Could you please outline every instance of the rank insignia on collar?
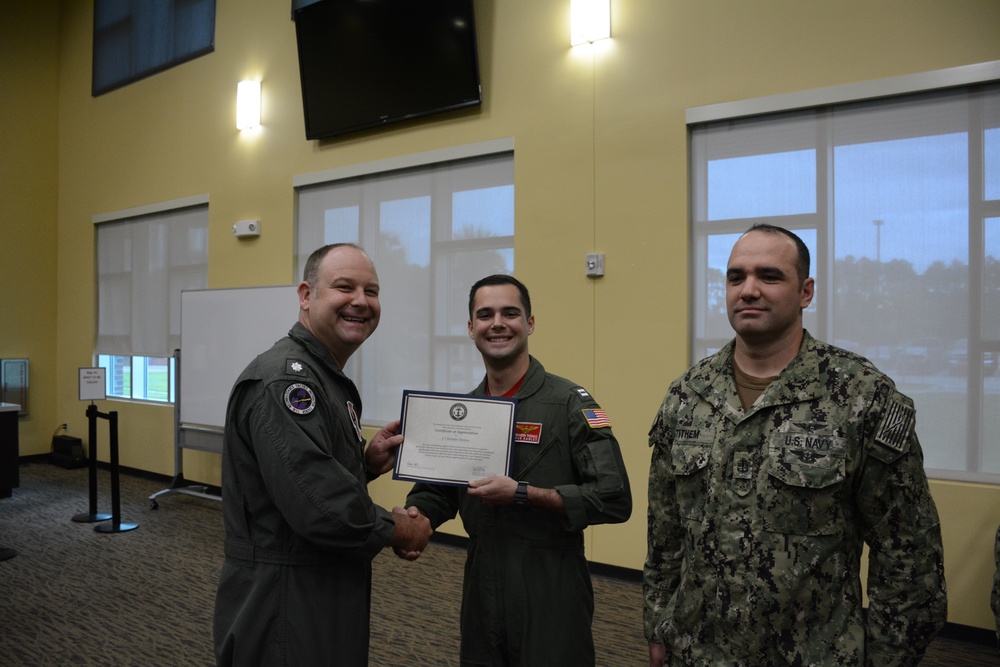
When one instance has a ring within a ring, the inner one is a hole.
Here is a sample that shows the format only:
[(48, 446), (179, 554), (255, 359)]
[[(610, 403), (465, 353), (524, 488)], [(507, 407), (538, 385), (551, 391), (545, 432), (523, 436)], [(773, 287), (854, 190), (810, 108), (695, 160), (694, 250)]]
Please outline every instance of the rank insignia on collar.
[(296, 414), (304, 415), (312, 412), (316, 406), (315, 395), (311, 388), (304, 384), (299, 383), (295, 383), (288, 386), (284, 393), (284, 403), (289, 410)]

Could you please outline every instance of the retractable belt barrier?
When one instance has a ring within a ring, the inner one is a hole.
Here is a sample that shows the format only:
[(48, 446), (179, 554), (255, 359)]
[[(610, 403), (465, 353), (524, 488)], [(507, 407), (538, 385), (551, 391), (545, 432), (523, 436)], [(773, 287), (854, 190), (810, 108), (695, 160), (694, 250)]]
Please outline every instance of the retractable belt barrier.
[[(93, 403), (87, 407), (89, 434), (89, 512), (78, 514), (72, 517), (72, 521), (95, 523), (104, 522), (111, 518), (111, 523), (102, 523), (94, 527), (95, 531), (103, 533), (115, 533), (129, 531), (138, 527), (137, 523), (123, 522), (121, 517), (118, 436), (118, 412), (100, 413)], [(112, 514), (98, 513), (97, 508), (97, 460), (96, 451), (98, 418), (108, 419), (109, 423), (110, 438)]]

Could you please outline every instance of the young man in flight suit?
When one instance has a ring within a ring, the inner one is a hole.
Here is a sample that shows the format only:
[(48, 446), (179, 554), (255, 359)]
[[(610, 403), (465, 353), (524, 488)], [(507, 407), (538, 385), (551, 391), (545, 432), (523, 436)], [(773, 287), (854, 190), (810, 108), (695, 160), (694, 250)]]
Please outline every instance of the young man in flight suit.
[(467, 487), (415, 484), (405, 503), (426, 515), (435, 528), (459, 513), (469, 537), (461, 616), (461, 663), (464, 667), (526, 665), (549, 667), (595, 665), (595, 650), (591, 631), (594, 597), (583, 545), (583, 529), (592, 524), (623, 522), (629, 518), (632, 505), (629, 483), (617, 440), (604, 412), (586, 389), (547, 372), (528, 352), (528, 337), (535, 328), (527, 288), (510, 275), (492, 275), (477, 282), (470, 291), (468, 332), (485, 361), (486, 376), (473, 395), (512, 396), (518, 398), (512, 476), (495, 476), (471, 481)]

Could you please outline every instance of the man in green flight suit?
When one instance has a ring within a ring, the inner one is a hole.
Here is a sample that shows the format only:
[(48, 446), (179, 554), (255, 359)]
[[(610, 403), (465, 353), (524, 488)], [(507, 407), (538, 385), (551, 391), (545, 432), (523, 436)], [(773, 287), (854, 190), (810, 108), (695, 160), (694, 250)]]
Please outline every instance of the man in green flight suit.
[(214, 639), (217, 667), (247, 667), (263, 665), (367, 667), (369, 654), (372, 560), (384, 547), (391, 547), (399, 557), (413, 561), (428, 543), (432, 530), (425, 517), (413, 517), (399, 507), (390, 511), (375, 504), (367, 490), (368, 482), (393, 468), (396, 449), (402, 440), (398, 421), (385, 426), (366, 444), (360, 422), (362, 407), (358, 389), (342, 370), (348, 359), (375, 330), (380, 319), (379, 280), (370, 257), (357, 245), (341, 243), (324, 246), (310, 255), (298, 291), (300, 314), (287, 336), (252, 361), (235, 382), (228, 404), (224, 440), (222, 479), (225, 556), (216, 597)]
[(467, 487), (415, 484), (405, 503), (426, 515), (435, 529), (459, 513), (469, 537), (461, 616), (461, 665), (468, 666), (543, 665), (547, 667), (595, 665), (595, 652), (591, 629), (594, 600), (581, 531), (591, 524), (624, 522), (630, 516), (632, 504), (628, 478), (619, 446), (604, 411), (584, 388), (549, 373), (528, 352), (528, 336), (535, 330), (528, 291), (522, 283), (509, 275), (492, 275), (478, 281), (470, 291), (468, 332), (486, 363), (486, 377), (472, 394), (517, 397), (516, 432), (511, 468), (514, 477), (494, 476), (471, 481)]
[[(717, 353), (701, 361), (671, 385), (649, 433), (652, 456), (649, 479), (648, 552), (644, 570), (645, 626), (651, 665), (719, 665), (751, 667), (782, 665), (825, 665), (889, 667), (916, 665), (947, 617), (940, 525), (924, 471), (912, 401), (866, 359), (812, 338), (802, 325), (802, 311), (813, 300), (814, 280), (809, 277), (809, 251), (797, 235), (774, 225), (755, 225), (737, 241), (730, 256), (726, 280), (727, 311), (737, 337)], [(863, 610), (860, 563), (863, 544), (869, 545), (868, 608)]]

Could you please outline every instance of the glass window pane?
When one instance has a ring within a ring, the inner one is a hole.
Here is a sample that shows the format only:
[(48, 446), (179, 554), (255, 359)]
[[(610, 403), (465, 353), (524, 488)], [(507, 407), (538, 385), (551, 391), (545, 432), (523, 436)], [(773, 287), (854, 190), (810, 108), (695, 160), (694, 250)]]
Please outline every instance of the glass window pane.
[(108, 396), (131, 398), (131, 358), (127, 356), (99, 355), (98, 366), (106, 369), (106, 392)]
[(988, 200), (1000, 200), (1000, 128), (989, 129), (985, 133), (985, 198)]
[(985, 200), (1000, 200), (1000, 85), (987, 86), (984, 96), (984, 160)]
[(323, 211), (323, 245), (335, 243), (360, 243), (359, 206), (350, 206), (340, 208), (334, 208)]
[(510, 236), (514, 234), (514, 196), (513, 184), (454, 193), (452, 200), (452, 239), (466, 239)]
[[(392, 268), (400, 261), (415, 266), (428, 267), (430, 262), (431, 226), (431, 196), (423, 196), (392, 201), (381, 202), (379, 225), (380, 237), (379, 261), (383, 265), (390, 256), (381, 254), (385, 252), (391, 253)], [(387, 268), (379, 266), (380, 275)]]
[(984, 339), (995, 342), (1000, 341), (1000, 218), (989, 218), (984, 221), (983, 296), (982, 319), (982, 334)]
[(170, 392), (170, 358), (145, 357), (145, 372), (146, 378), (145, 395), (141, 397), (149, 400), (165, 402), (169, 400)]
[(730, 158), (711, 161), (708, 165), (708, 220), (790, 215), (815, 212), (816, 154), (812, 149), (790, 152)]
[(214, 48), (215, 0), (187, 0), (175, 2), (131, 2), (119, 0), (95, 0), (94, 8), (92, 94), (99, 95), (210, 51)]

